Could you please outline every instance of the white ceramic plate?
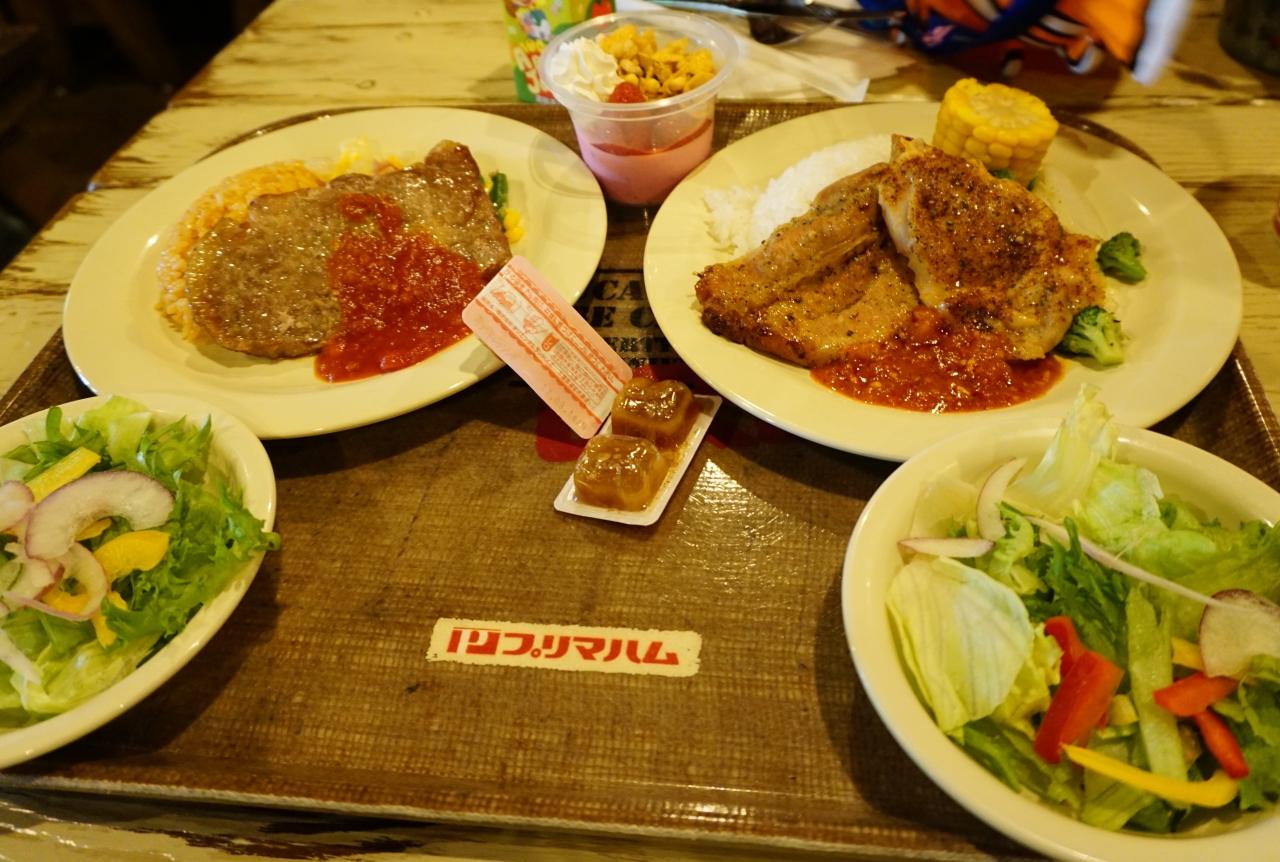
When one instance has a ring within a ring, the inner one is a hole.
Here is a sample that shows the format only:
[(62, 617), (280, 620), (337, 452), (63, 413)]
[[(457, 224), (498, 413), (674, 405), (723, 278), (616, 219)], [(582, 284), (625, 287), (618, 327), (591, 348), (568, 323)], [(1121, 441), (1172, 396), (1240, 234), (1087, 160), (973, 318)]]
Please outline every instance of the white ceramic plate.
[[(157, 689), (192, 659), (223, 625), (243, 597), (263, 560), (260, 554), (235, 574), (226, 588), (194, 615), (185, 628), (140, 667), (116, 684), (67, 711), (32, 726), (0, 734), (0, 769), (20, 763), (69, 743), (112, 720)], [(150, 408), (162, 422), (183, 418), (200, 425), (208, 416), (213, 421), (211, 463), (220, 466), (241, 490), (243, 503), (270, 530), (274, 524), (276, 493), (273, 469), (261, 442), (244, 423), (211, 405), (189, 398), (146, 392), (124, 394)], [(31, 421), (42, 421), (46, 411), (0, 426), (0, 453), (27, 442), (24, 430)], [(109, 396), (102, 395), (61, 405), (64, 418), (72, 420), (105, 402)]]
[[(1011, 790), (954, 744), (939, 730), (913, 691), (898, 656), (886, 606), (887, 587), (903, 563), (895, 542), (909, 533), (915, 506), (925, 486), (943, 473), (954, 471), (959, 478), (973, 482), (1014, 456), (1038, 457), (1048, 445), (1059, 423), (1039, 420), (968, 431), (928, 448), (899, 467), (872, 496), (855, 527), (845, 556), (842, 586), (842, 611), (847, 640), (863, 687), (887, 727), (917, 765), (950, 796), (988, 824), (1034, 849), (1063, 860), (1109, 862), (1155, 859), (1166, 862), (1267, 858), (1280, 842), (1280, 817), (1263, 815), (1240, 818), (1232, 830), (1204, 836), (1145, 837), (1135, 833), (1119, 833), (1088, 826)], [(1199, 508), (1230, 526), (1249, 519), (1280, 520), (1280, 493), (1235, 466), (1190, 445), (1150, 431), (1121, 428), (1118, 458), (1150, 468), (1160, 477), (1164, 494), (1193, 501)]]
[(255, 166), (286, 159), (336, 159), (343, 144), (364, 136), (380, 154), (419, 158), (446, 136), (469, 146), (483, 173), (501, 170), (509, 177), (511, 206), (521, 212), (527, 232), (512, 250), (528, 258), (559, 292), (573, 302), (588, 284), (602, 253), (607, 224), (605, 205), (595, 179), (572, 151), (541, 131), (510, 119), (488, 113), (436, 107), (406, 107), (342, 113), (288, 126), (228, 147), (174, 176), (129, 209), (93, 246), (72, 280), (64, 309), (63, 332), (68, 355), (80, 378), (97, 393), (137, 387), (188, 393), (235, 413), (262, 438), (307, 436), (367, 424), (424, 406), (469, 386), (503, 366), (500, 360), (471, 335), (411, 368), (347, 383), (331, 384), (316, 378), (312, 357), (271, 362), (215, 347), (199, 348), (183, 340), (154, 307), (160, 290), (155, 271), (163, 234), (200, 195), (226, 177)]
[(697, 271), (729, 257), (708, 236), (704, 191), (739, 186), (760, 186), (809, 153), (842, 141), (889, 132), (931, 138), (937, 107), (930, 102), (866, 105), (821, 112), (776, 125), (732, 144), (708, 160), (673, 192), (656, 216), (646, 244), (644, 274), (648, 300), (665, 337), (694, 372), (731, 401), (765, 421), (823, 445), (879, 458), (902, 460), (950, 434), (1015, 417), (1028, 421), (1064, 415), (1081, 383), (1093, 382), (1120, 422), (1138, 426), (1152, 425), (1184, 405), (1212, 379), (1236, 343), (1243, 306), (1239, 268), (1227, 241), (1212, 218), (1186, 191), (1152, 165), (1120, 147), (1064, 126), (1050, 149), (1045, 169), (1046, 196), (1067, 228), (1105, 238), (1125, 229), (1140, 239), (1149, 276), (1136, 287), (1114, 283), (1118, 315), (1130, 340), (1123, 365), (1103, 371), (1070, 361), (1063, 379), (1043, 397), (1021, 405), (989, 411), (935, 415), (859, 403), (813, 382), (807, 370), (716, 336), (702, 325), (694, 288)]

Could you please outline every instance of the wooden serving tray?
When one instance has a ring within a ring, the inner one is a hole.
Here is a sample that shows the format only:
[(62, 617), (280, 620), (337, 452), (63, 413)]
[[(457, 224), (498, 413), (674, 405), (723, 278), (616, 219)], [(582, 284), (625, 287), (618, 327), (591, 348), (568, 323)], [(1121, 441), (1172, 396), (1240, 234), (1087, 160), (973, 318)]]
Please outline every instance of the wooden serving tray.
[[(869, 856), (964, 860), (1028, 855), (966, 813), (933, 785), (896, 745), (858, 685), (842, 630), (839, 581), (846, 542), (864, 503), (895, 465), (826, 449), (767, 426), (726, 403), (661, 521), (646, 529), (560, 515), (551, 504), (572, 466), (573, 447), (526, 385), (505, 370), (462, 393), (400, 418), (337, 434), (266, 444), (277, 472), (282, 550), (269, 556), (241, 605), (208, 647), (162, 689), (113, 723), (50, 755), (0, 774), (0, 785), (192, 800), (208, 800), (419, 819), (558, 826), (834, 847)], [(427, 661), (433, 627), (439, 619), (498, 621), (523, 626), (583, 626), (697, 634), (701, 644), (696, 673), (680, 677)], [(1280, 427), (1240, 347), (1203, 394), (1157, 429), (1205, 448), (1280, 488)], [(628, 359), (676, 362), (645, 304), (640, 266), (647, 211), (615, 209), (601, 269), (578, 306)], [(0, 403), (0, 423), (85, 394), (55, 336)], [(818, 106), (730, 103), (719, 108), (718, 145)], [(509, 106), (497, 110), (574, 143), (566, 116), (555, 107)]]

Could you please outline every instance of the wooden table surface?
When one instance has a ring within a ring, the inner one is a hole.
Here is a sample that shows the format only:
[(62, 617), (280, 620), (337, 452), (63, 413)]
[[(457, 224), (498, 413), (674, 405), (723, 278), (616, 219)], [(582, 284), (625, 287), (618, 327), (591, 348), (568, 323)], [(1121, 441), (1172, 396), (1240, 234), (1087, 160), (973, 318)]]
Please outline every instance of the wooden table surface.
[[(277, 0), (129, 142), (0, 275), (0, 323), (7, 335), (0, 356), (0, 392), (13, 381), (59, 324), (65, 290), (87, 250), (115, 219), (155, 186), (232, 138), (285, 117), (332, 107), (510, 102), (514, 94), (499, 3), (491, 0)], [(1082, 78), (1031, 62), (1014, 82), (1042, 96), (1052, 107), (1082, 115), (1134, 141), (1210, 212), (1231, 242), (1244, 278), (1243, 341), (1273, 404), (1280, 401), (1280, 238), (1272, 221), (1280, 196), (1280, 79), (1238, 64), (1224, 54), (1215, 39), (1221, 3), (1196, 0), (1182, 46), (1156, 83), (1144, 88), (1113, 68)], [(282, 818), (258, 811), (14, 792), (0, 797), (0, 860), (109, 860), (502, 858), (582, 860), (619, 857), (651, 859), (809, 858), (799, 851), (745, 849), (675, 841), (429, 825), (353, 822), (315, 816)], [(965, 70), (918, 58), (894, 76), (871, 81), (867, 101), (936, 100)]]

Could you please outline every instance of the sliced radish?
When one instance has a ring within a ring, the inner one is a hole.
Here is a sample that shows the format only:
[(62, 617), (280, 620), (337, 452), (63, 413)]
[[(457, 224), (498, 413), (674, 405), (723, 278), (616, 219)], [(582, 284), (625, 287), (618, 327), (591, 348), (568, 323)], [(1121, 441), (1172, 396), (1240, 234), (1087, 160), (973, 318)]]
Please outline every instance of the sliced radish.
[(107, 516), (120, 516), (128, 520), (133, 529), (146, 529), (164, 524), (172, 510), (174, 496), (162, 484), (140, 473), (125, 471), (113, 471), (89, 474), (60, 487), (33, 507), (29, 513), (25, 542), (27, 555), (44, 559), (55, 559), (66, 553), (75, 543), (76, 536), (92, 522)]
[(5, 546), (4, 550), (15, 556), (11, 562), (19, 571), (15, 579), (9, 586), (7, 592), (32, 598), (37, 596), (57, 581), (62, 571), (61, 564), (27, 556), (23, 544), (15, 542)]
[(979, 534), (984, 538), (994, 542), (1004, 537), (1005, 529), (1000, 513), (999, 505), (1009, 484), (1026, 462), (1026, 458), (1016, 458), (1007, 462), (992, 472), (982, 486), (977, 499), (977, 522)]
[(0, 484), (0, 532), (7, 532), (25, 518), (34, 504), (34, 497), (26, 483), (13, 480)]
[(1236, 676), (1247, 670), (1253, 657), (1259, 655), (1280, 656), (1280, 606), (1249, 590), (1235, 589), (1221, 591), (1213, 595), (1222, 605), (1205, 608), (1199, 628), (1200, 648), (1205, 674), (1211, 676)]
[(941, 557), (962, 558), (971, 558), (978, 557), (990, 551), (994, 545), (992, 541), (985, 539), (960, 537), (948, 538), (926, 537), (912, 537), (898, 541), (900, 546), (918, 553)]
[[(1169, 591), (1188, 599), (1209, 606), (1222, 606), (1223, 603), (1212, 597), (1196, 591), (1123, 560), (1091, 542), (1082, 536), (1078, 536), (1082, 551), (1088, 556), (1104, 566), (1138, 580)], [(1028, 520), (1054, 539), (1065, 548), (1070, 546), (1070, 539), (1067, 529), (1061, 525), (1037, 517), (1029, 517)]]
[(4, 592), (3, 597), (4, 602), (32, 608), (48, 614), (72, 621), (87, 621), (98, 611), (109, 589), (109, 581), (103, 568), (88, 550), (81, 545), (75, 543), (60, 560), (64, 567), (63, 580), (74, 579), (87, 594), (86, 604), (79, 612), (64, 611), (32, 597), (17, 594), (13, 591)]

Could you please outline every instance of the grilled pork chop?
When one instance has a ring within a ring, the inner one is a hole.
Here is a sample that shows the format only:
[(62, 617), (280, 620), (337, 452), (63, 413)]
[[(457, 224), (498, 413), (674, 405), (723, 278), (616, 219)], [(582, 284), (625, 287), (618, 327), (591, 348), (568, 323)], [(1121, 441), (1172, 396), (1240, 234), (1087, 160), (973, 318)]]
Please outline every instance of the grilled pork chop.
[(880, 164), (836, 181), (819, 193), (808, 211), (776, 229), (758, 249), (729, 262), (709, 266), (699, 274), (696, 289), (704, 324), (714, 333), (810, 368), (838, 359), (853, 344), (878, 341), (895, 331), (918, 303), (907, 267), (893, 248), (881, 222), (877, 206), (878, 185), (889, 166)]
[(479, 169), (466, 146), (443, 140), (417, 166), (376, 176), (353, 174), (339, 176), (324, 187), (256, 198), (250, 206), (247, 222), (220, 221), (191, 249), (187, 270), (187, 294), (195, 322), (214, 342), (233, 350), (268, 358), (295, 357), (317, 352), (336, 331), (340, 321), (340, 307), (328, 281), (327, 260), (341, 233), (357, 225), (342, 214), (341, 201), (353, 192), (373, 195), (397, 204), (404, 216), (404, 231), (429, 233), (438, 243), (473, 261), (487, 280), (512, 256), (505, 234), (484, 188)]
[(914, 273), (916, 290), (924, 304), (944, 309), (957, 319), (982, 329), (1000, 331), (1008, 338), (1015, 358), (1032, 359), (1044, 356), (1059, 343), (1079, 310), (1102, 302), (1105, 288), (1094, 258), (1098, 240), (1066, 231), (1048, 206), (1016, 182), (994, 178), (983, 167), (909, 138), (894, 136), (890, 169), (881, 176), (878, 199), (890, 234)]

